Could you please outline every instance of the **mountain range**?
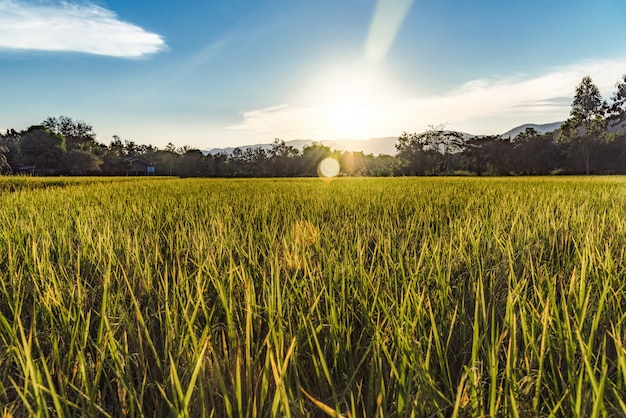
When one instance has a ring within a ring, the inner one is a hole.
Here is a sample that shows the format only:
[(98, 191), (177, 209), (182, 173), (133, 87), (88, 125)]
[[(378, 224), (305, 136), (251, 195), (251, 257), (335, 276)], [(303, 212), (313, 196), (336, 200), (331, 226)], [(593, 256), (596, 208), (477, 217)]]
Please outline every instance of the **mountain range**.
[[(327, 146), (333, 150), (360, 152), (365, 154), (382, 155), (380, 154), (394, 155), (396, 151), (395, 145), (397, 141), (397, 137), (385, 137), (383, 138), (373, 138), (365, 140), (344, 139), (340, 140), (324, 140), (318, 141), (307, 139), (300, 139), (285, 141), (285, 144), (300, 150), (309, 145), (315, 142)], [(546, 124), (526, 124), (518, 126), (500, 135), (503, 138), (513, 138), (528, 128), (533, 128), (540, 134), (542, 134), (553, 131), (559, 128), (562, 122), (555, 122)], [(214, 148), (207, 151), (202, 151), (206, 154), (231, 154), (236, 147), (229, 147), (227, 148)], [(271, 149), (272, 143), (262, 143), (260, 144), (238, 146), (243, 151), (249, 148), (255, 148), (260, 147), (266, 150)], [(467, 140), (476, 137), (485, 135), (476, 135), (467, 133), (463, 133), (463, 137)]]

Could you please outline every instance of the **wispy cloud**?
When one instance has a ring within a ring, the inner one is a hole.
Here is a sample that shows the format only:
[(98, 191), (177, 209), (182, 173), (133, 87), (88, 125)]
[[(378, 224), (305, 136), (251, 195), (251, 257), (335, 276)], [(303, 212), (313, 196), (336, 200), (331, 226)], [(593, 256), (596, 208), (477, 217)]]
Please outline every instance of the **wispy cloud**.
[[(504, 132), (517, 124), (528, 123), (545, 123), (563, 120), (568, 117), (576, 86), (585, 75), (590, 75), (606, 99), (609, 98), (615, 85), (626, 71), (626, 59), (620, 60), (601, 60), (589, 61), (550, 70), (538, 76), (517, 75), (501, 78), (487, 78), (470, 81), (442, 94), (424, 97), (410, 97), (371, 104), (363, 115), (367, 115), (367, 128), (359, 139), (399, 135), (402, 131), (421, 131), (429, 125), (444, 123), (450, 128), (478, 134), (495, 134)], [(320, 103), (303, 106), (280, 105), (242, 113), (242, 121), (227, 129), (239, 131), (257, 139), (279, 137), (288, 139), (297, 138), (334, 139), (346, 136), (336, 130), (329, 112)]]
[(166, 46), (162, 37), (133, 24), (121, 20), (114, 12), (90, 3), (73, 3), (65, 1), (41, 2), (28, 2), (21, 0), (0, 0), (0, 49), (77, 52), (116, 57), (139, 57), (163, 50)]

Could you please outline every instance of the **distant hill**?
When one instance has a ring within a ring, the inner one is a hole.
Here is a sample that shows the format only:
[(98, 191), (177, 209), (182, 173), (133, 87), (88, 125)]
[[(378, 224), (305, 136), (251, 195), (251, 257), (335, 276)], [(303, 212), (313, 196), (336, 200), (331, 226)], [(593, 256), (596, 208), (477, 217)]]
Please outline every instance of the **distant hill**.
[[(300, 150), (316, 141), (332, 149), (330, 150), (353, 151), (357, 152), (361, 151), (367, 154), (371, 154), (378, 155), (383, 154), (394, 155), (396, 152), (395, 145), (398, 137), (386, 137), (384, 138), (374, 138), (366, 140), (354, 140), (350, 139), (340, 140), (323, 140), (319, 141), (298, 139), (297, 140), (285, 141), (285, 145), (292, 146)], [(220, 153), (231, 154), (236, 147), (229, 147), (227, 148), (216, 148), (203, 152), (214, 155)], [(246, 145), (237, 147), (244, 151), (249, 148), (253, 148), (260, 147), (266, 150), (270, 150), (273, 144), (267, 143), (262, 144)]]
[[(300, 139), (285, 141), (286, 145), (292, 146), (300, 150), (314, 142), (320, 143), (334, 150), (362, 152), (366, 154), (381, 155), (381, 154), (394, 155), (396, 154), (395, 144), (397, 143), (397, 137), (385, 137), (383, 138), (373, 138), (366, 140), (342, 139), (344, 140), (326, 140), (316, 141), (309, 139)], [(562, 122), (556, 122), (545, 124), (527, 124), (521, 125), (510, 130), (501, 135), (502, 138), (513, 138), (528, 128), (533, 128), (540, 134), (542, 134), (553, 131), (559, 128)], [(226, 148), (216, 148), (202, 152), (214, 155), (220, 153), (231, 154), (236, 147), (230, 147)], [(249, 148), (253, 148), (260, 147), (266, 150), (271, 149), (272, 143), (261, 143), (263, 144), (245, 145), (237, 147), (244, 151)], [(476, 136), (468, 133), (463, 133), (463, 137), (466, 141)]]
[(527, 124), (521, 125), (510, 130), (501, 135), (501, 138), (514, 138), (522, 132), (523, 132), (528, 128), (534, 128), (540, 135), (543, 134), (554, 131), (560, 127), (563, 122), (553, 122), (555, 123), (541, 124)]

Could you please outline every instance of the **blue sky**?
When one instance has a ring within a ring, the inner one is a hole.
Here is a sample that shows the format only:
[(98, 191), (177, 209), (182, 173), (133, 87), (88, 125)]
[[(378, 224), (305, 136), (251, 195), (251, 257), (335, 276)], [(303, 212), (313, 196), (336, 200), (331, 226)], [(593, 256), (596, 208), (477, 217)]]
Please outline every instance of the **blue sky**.
[(218, 1), (70, 0), (0, 0), (0, 129), (24, 129), (51, 116), (65, 115), (91, 124), (103, 143), (113, 136), (162, 147), (169, 142), (205, 149), (268, 142), (275, 138), (322, 140), (398, 136), (404, 131), (418, 132), (432, 125), (446, 124), (448, 128), (478, 134), (497, 134), (524, 123), (547, 123), (567, 119), (575, 88), (584, 75), (590, 75), (607, 100), (626, 69), (626, 3), (622, 0), (583, 1), (575, 0), (226, 0)]

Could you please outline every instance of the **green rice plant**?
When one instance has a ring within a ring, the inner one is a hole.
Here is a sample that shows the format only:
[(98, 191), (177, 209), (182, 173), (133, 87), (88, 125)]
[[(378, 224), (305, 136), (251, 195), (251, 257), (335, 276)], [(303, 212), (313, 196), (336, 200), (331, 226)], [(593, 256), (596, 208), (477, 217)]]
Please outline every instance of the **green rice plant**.
[(4, 415), (175, 416), (625, 416), (626, 356), (625, 322), (626, 178), (460, 178), (199, 180), (159, 178), (84, 178), (78, 179), (2, 178), (0, 185), (0, 402)]

